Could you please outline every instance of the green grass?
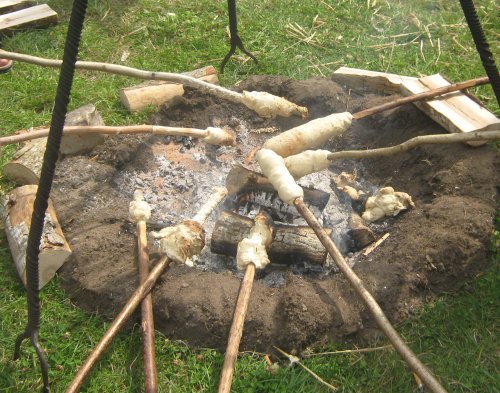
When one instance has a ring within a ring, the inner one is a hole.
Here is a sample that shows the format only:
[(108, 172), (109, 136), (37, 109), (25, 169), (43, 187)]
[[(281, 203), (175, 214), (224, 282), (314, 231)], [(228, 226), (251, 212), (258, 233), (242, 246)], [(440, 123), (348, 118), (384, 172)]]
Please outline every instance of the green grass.
[[(375, 0), (303, 1), (293, 0), (253, 2), (239, 0), (239, 30), (246, 47), (259, 57), (258, 67), (239, 53), (228, 64), (220, 82), (229, 86), (251, 74), (276, 74), (302, 79), (316, 75), (328, 75), (341, 65), (416, 76), (439, 72), (455, 82), (480, 76), (484, 73), (457, 2), (446, 0), (392, 1)], [(91, 0), (80, 52), (80, 59), (118, 63), (150, 70), (183, 71), (211, 64), (218, 66), (228, 49), (226, 1), (217, 1)], [(497, 261), (492, 269), (465, 286), (458, 294), (450, 294), (428, 306), (420, 315), (397, 327), (404, 338), (451, 392), (500, 392), (500, 384), (496, 378), (500, 367), (497, 341), (499, 321), (499, 266)], [(84, 313), (69, 302), (56, 279), (42, 291), (42, 343), (48, 354), (53, 392), (63, 391), (82, 362), (106, 329), (107, 324), (98, 317)], [(26, 304), (25, 293), (16, 276), (3, 233), (0, 234), (0, 392), (38, 392), (42, 385), (38, 364), (32, 348), (24, 342), (21, 359), (12, 362), (13, 343), (26, 324)], [(343, 392), (415, 392), (416, 386), (403, 361), (392, 350), (373, 353), (313, 357), (304, 363)], [(49, 124), (58, 76), (57, 70), (16, 63), (12, 73), (0, 76), (0, 135), (9, 135), (15, 130)], [(223, 356), (211, 350), (191, 350), (184, 343), (171, 341), (158, 333), (156, 346), (161, 392), (216, 391)], [(143, 386), (141, 338), (137, 327), (119, 335), (84, 387), (87, 392), (140, 392)], [(89, 103), (95, 103), (107, 124), (134, 124), (146, 122), (150, 112), (130, 115), (119, 104), (118, 89), (139, 82), (130, 78), (87, 72), (76, 72), (70, 109)], [(268, 373), (263, 356), (247, 354), (238, 360), (233, 385), (234, 392), (318, 392), (327, 391), (299, 367), (288, 368), (283, 361), (276, 374)], [(61, 23), (47, 30), (20, 32), (2, 42), (3, 49), (45, 57), (61, 58), (70, 9), (67, 0), (47, 1), (60, 15)], [(500, 8), (496, 0), (476, 0), (478, 11), (496, 59), (500, 59)], [(500, 114), (490, 86), (472, 90), (495, 114)], [(14, 145), (1, 149), (0, 166), (7, 162), (15, 151)], [(303, 28), (305, 38), (313, 36), (309, 43), (294, 36), (293, 26)], [(499, 231), (492, 240), (492, 255), (499, 256)], [(5, 179), (0, 179), (0, 192), (5, 192), (13, 185)], [(346, 344), (333, 345), (329, 350), (343, 348)]]

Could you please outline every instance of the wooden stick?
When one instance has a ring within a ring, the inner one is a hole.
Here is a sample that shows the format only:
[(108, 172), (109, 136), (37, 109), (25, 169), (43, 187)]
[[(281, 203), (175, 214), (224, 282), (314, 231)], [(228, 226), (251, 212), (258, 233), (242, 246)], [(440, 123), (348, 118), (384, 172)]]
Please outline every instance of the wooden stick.
[(333, 241), (326, 233), (317, 220), (305, 204), (302, 197), (294, 199), (294, 204), (301, 215), (315, 232), (336, 263), (339, 268), (363, 301), (372, 315), (377, 324), (387, 337), (391, 343), (401, 356), (415, 373), (420, 377), (430, 391), (434, 393), (446, 393), (446, 391), (431, 373), (404, 342), (385, 315), (383, 311), (370, 293), (364, 286), (361, 280), (350, 267)]
[[(70, 126), (63, 129), (64, 134), (111, 134), (115, 135), (124, 134), (140, 134), (144, 133), (149, 134), (165, 136), (187, 136), (195, 138), (206, 138), (210, 135), (208, 129), (185, 128), (179, 127), (170, 127), (151, 125), (134, 125), (130, 126)], [(46, 137), (50, 128), (43, 128), (38, 130), (0, 138), (0, 146)], [(226, 144), (230, 144), (234, 142), (234, 137), (227, 136)]]
[(408, 103), (412, 103), (418, 101), (427, 100), (447, 93), (466, 89), (472, 87), (483, 85), (489, 83), (489, 77), (482, 77), (453, 84), (439, 88), (397, 99), (393, 101), (372, 107), (353, 114), (353, 119), (359, 119), (397, 107)]
[[(151, 293), (148, 293), (142, 301), (141, 306), (141, 313), (143, 337), (144, 370), (145, 388), (145, 393), (157, 393), (158, 389), (157, 382), (157, 374), (155, 350), (155, 337), (154, 326), (153, 305)], [(147, 279), (149, 274), (149, 258), (147, 246), (147, 239), (146, 220), (150, 215), (144, 216), (137, 220), (136, 226), (137, 232), (138, 256), (138, 263), (140, 283), (144, 283)], [(143, 201), (143, 196), (142, 191), (136, 190), (134, 194), (135, 200), (137, 202)]]
[(233, 317), (233, 321), (231, 327), (220, 380), (218, 392), (221, 393), (226, 393), (230, 392), (235, 362), (238, 354), (238, 350), (243, 330), (244, 323), (248, 307), (250, 296), (252, 289), (256, 268), (254, 264), (250, 262), (247, 266), (243, 280), (240, 287), (236, 306)]
[(325, 352), (303, 354), (303, 356), (308, 358), (311, 357), (315, 356), (332, 355), (340, 354), (359, 353), (365, 353), (388, 349), (392, 349), (395, 348), (391, 345), (384, 345), (386, 346), (362, 348), (358, 349), (344, 350)]
[[(78, 392), (84, 381), (100, 358), (109, 346), (116, 335), (134, 312), (143, 299), (153, 288), (161, 275), (169, 265), (171, 261), (168, 257), (163, 256), (151, 271), (146, 279), (134, 292), (101, 339), (79, 370), (66, 390), (66, 393), (74, 393)], [(205, 213), (199, 217), (205, 219), (209, 216), (205, 204), (200, 210)], [(206, 203), (213, 207), (217, 206), (212, 198)], [(223, 199), (226, 193), (218, 192), (216, 194), (220, 197), (219, 202)]]
[[(151, 72), (114, 64), (82, 61), (77, 61), (75, 65), (76, 69), (81, 69), (99, 71), (128, 76), (149, 80), (162, 80), (181, 84), (192, 87), (226, 100), (243, 105), (256, 112), (263, 117), (274, 117), (278, 115), (286, 117), (294, 116), (308, 117), (308, 112), (307, 108), (299, 106), (288, 101), (282, 97), (278, 97), (266, 92), (247, 92), (239, 93), (186, 75), (162, 72)], [(43, 58), (0, 50), (0, 58), (4, 58), (38, 65), (58, 68), (62, 65), (62, 61)]]
[[(189, 76), (175, 73), (159, 72), (152, 72), (125, 66), (99, 62), (77, 61), (75, 66), (77, 69), (104, 72), (147, 80), (161, 80), (181, 84), (192, 87), (234, 102), (241, 103), (243, 96), (239, 93), (230, 90)], [(0, 49), (0, 58), (4, 58), (46, 67), (60, 68), (62, 64), (62, 60), (49, 59), (6, 51)]]
[(368, 158), (378, 156), (388, 156), (404, 152), (418, 146), (425, 144), (442, 144), (475, 141), (483, 141), (500, 139), (500, 131), (495, 131), (478, 131), (465, 134), (443, 134), (419, 136), (410, 139), (398, 145), (376, 149), (362, 150), (342, 151), (330, 153), (327, 157), (330, 161), (346, 158)]

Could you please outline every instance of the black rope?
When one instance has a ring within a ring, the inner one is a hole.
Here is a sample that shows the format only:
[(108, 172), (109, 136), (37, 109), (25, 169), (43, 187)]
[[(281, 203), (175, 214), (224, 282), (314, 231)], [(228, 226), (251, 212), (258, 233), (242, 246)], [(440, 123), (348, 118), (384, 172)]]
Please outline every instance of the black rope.
[(481, 59), (484, 68), (489, 79), (499, 106), (500, 106), (500, 76), (491, 51), (482, 28), (474, 5), (473, 0), (459, 0), (470, 31)]
[(236, 0), (228, 0), (229, 29), (230, 31), (230, 49), (224, 58), (221, 64), (220, 69), (221, 73), (224, 73), (224, 68), (227, 62), (230, 58), (235, 52), (236, 48), (238, 48), (244, 53), (255, 61), (256, 64), (258, 64), (258, 60), (256, 58), (253, 54), (246, 50), (241, 39), (238, 34), (237, 19)]
[(48, 364), (46, 356), (38, 341), (40, 321), (39, 276), (39, 250), (43, 231), (44, 221), (51, 189), (63, 131), (64, 124), (68, 107), (82, 29), (87, 7), (87, 0), (74, 0), (69, 23), (60, 75), (55, 100), (50, 129), (43, 161), (39, 183), (34, 204), (34, 209), (28, 239), (26, 255), (26, 268), (28, 315), (28, 321), (24, 332), (19, 335), (15, 344), (14, 359), (19, 358), (21, 345), (25, 338), (29, 338), (37, 353), (40, 362), (44, 386), (44, 392), (49, 393)]

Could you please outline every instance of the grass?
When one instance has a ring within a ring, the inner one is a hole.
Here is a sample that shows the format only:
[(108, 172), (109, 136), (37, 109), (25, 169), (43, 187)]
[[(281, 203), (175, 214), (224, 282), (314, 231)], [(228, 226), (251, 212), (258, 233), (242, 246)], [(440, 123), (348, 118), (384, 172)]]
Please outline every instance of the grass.
[[(259, 58), (258, 66), (239, 53), (228, 64), (221, 84), (229, 86), (251, 74), (275, 74), (301, 79), (317, 75), (328, 75), (341, 65), (416, 76), (439, 72), (455, 82), (485, 75), (457, 3), (446, 0), (393, 1), (375, 0), (303, 1), (291, 0), (252, 2), (239, 0), (238, 5), (239, 30), (246, 47)], [(150, 70), (183, 71), (212, 64), (218, 67), (227, 50), (227, 11), (225, 1), (90, 0), (80, 54), (81, 59), (118, 63)], [(451, 392), (500, 392), (497, 336), (499, 323), (499, 235), (498, 230), (492, 241), (493, 268), (469, 283), (457, 294), (449, 294), (428, 306), (421, 314), (397, 327), (404, 338)], [(57, 278), (42, 291), (42, 345), (48, 352), (53, 392), (63, 391), (82, 362), (106, 329), (107, 323), (95, 315), (88, 315), (72, 305), (60, 288)], [(32, 348), (25, 342), (20, 361), (12, 361), (13, 342), (26, 323), (25, 293), (16, 276), (3, 232), (0, 234), (0, 392), (38, 392), (42, 385), (38, 364)], [(415, 392), (416, 386), (404, 363), (392, 350), (371, 353), (313, 357), (303, 362), (342, 392)], [(8, 135), (17, 130), (49, 123), (58, 76), (57, 70), (16, 63), (12, 73), (0, 76), (0, 135)], [(185, 343), (172, 341), (158, 333), (156, 346), (161, 392), (216, 391), (223, 355), (209, 349), (191, 350)], [(137, 327), (119, 335), (84, 387), (87, 392), (140, 392), (143, 385), (140, 335)], [(264, 358), (258, 354), (247, 354), (238, 359), (233, 386), (235, 392), (319, 392), (327, 391), (299, 367), (288, 368), (283, 361), (276, 373), (267, 372)], [(139, 124), (147, 121), (150, 110), (131, 116), (119, 104), (118, 89), (139, 82), (129, 78), (86, 72), (76, 72), (70, 110), (90, 102), (95, 104), (107, 124)], [(61, 58), (70, 10), (67, 0), (47, 1), (60, 14), (60, 24), (49, 29), (20, 32), (2, 42), (3, 49), (45, 57)], [(499, 60), (500, 8), (495, 0), (476, 0), (478, 12), (495, 56)], [(500, 114), (490, 86), (472, 90), (496, 115)], [(8, 161), (17, 147), (9, 146), (1, 150), (0, 167)], [(7, 179), (0, 179), (0, 192), (4, 193), (13, 186)], [(346, 344), (340, 343), (324, 350), (344, 348)]]

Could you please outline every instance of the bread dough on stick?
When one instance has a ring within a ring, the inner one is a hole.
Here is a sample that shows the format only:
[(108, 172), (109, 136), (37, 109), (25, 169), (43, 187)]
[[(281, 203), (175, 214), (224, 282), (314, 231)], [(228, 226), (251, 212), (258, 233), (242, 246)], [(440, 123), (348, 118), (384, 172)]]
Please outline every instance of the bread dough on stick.
[(263, 173), (269, 180), (278, 193), (278, 194), (283, 201), (289, 204), (293, 204), (294, 200), (299, 197), (303, 197), (303, 191), (301, 187), (296, 184), (294, 179), (287, 170), (283, 158), (271, 150), (267, 149), (262, 149), (256, 154), (256, 158), (260, 166)]
[(351, 125), (352, 115), (348, 112), (343, 112), (330, 115), (322, 118), (318, 118), (284, 132), (266, 141), (263, 147), (274, 151), (284, 158), (299, 153), (308, 149), (314, 149), (319, 147), (324, 144), (327, 140), (334, 136), (342, 133)]
[(303, 152), (286, 158), (285, 157), (284, 162), (290, 173), (295, 179), (298, 179), (309, 174), (323, 170), (329, 167), (331, 162), (327, 157), (331, 152), (327, 150), (307, 150)]

